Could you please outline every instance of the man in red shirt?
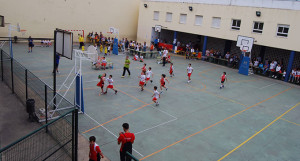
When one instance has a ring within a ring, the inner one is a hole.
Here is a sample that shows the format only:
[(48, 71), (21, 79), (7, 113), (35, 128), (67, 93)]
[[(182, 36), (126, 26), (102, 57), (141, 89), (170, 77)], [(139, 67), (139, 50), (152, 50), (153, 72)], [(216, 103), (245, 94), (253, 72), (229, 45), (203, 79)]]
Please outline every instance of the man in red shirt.
[[(98, 146), (95, 142), (96, 140), (95, 136), (91, 136), (89, 139), (90, 145), (89, 160), (90, 161), (100, 161), (100, 159), (105, 157), (104, 156), (100, 149), (99, 144)], [(101, 155), (101, 158), (100, 157)]]
[(132, 153), (132, 145), (134, 142), (135, 138), (134, 134), (129, 132), (129, 124), (127, 123), (123, 123), (122, 127), (123, 127), (124, 132), (121, 132), (119, 133), (118, 144), (123, 143), (121, 144), (120, 153), (120, 160), (123, 161), (131, 161), (131, 158), (127, 156), (126, 155), (126, 151), (128, 151), (131, 155)]

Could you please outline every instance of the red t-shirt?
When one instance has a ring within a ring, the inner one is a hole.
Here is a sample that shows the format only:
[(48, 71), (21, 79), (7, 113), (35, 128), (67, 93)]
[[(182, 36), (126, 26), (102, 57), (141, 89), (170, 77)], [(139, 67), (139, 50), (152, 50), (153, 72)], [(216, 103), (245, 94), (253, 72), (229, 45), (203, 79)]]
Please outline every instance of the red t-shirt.
[(132, 133), (124, 133), (120, 135), (118, 139), (119, 140), (117, 141), (122, 143), (120, 150), (121, 152), (123, 148), (123, 147), (126, 142), (131, 142), (133, 144), (135, 139), (135, 135)]
[(222, 75), (221, 80), (224, 81), (225, 81), (226, 75)]
[(90, 149), (89, 158), (92, 160), (97, 161), (97, 153), (101, 153), (100, 147), (95, 143), (96, 144), (90, 144)]

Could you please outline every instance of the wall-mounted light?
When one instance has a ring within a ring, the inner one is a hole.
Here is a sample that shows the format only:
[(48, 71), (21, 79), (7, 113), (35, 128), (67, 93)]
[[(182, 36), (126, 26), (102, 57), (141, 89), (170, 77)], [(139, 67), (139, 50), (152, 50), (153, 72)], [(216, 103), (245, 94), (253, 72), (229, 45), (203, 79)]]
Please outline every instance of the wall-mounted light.
[(191, 6), (189, 6), (189, 10), (192, 11), (193, 9), (193, 7)]
[(256, 16), (259, 17), (261, 16), (261, 12), (260, 11), (256, 11)]
[(144, 7), (147, 8), (147, 4), (144, 4)]

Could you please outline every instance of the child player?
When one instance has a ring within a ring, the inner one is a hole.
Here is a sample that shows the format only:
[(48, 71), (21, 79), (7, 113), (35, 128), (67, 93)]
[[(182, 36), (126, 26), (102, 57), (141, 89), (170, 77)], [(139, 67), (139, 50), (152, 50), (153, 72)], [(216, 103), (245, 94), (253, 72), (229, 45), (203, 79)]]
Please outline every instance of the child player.
[(150, 70), (153, 68), (149, 67), (147, 72), (146, 73), (146, 82), (144, 86), (146, 86), (147, 82), (148, 84), (149, 79), (151, 83), (154, 81), (151, 80), (150, 79), (151, 75), (153, 80), (153, 72)]
[(141, 87), (141, 91), (145, 90), (144, 89), (145, 82), (146, 78), (145, 73), (146, 72), (142, 71), (140, 78), (139, 86)]
[(101, 88), (101, 93), (99, 95), (104, 93), (103, 90), (105, 81), (106, 73), (102, 74), (104, 75), (100, 75), (99, 74), (98, 79), (100, 79), (100, 82), (98, 82), (97, 86)]
[(108, 88), (109, 88), (115, 91), (115, 94), (117, 94), (117, 90), (115, 90), (113, 86), (113, 81), (112, 76), (111, 74), (107, 80), (109, 84), (106, 89), (105, 93), (103, 94), (107, 94), (107, 92)]
[(191, 78), (190, 78), (192, 74), (193, 70), (193, 67), (192, 69), (191, 64), (189, 64), (189, 67), (188, 65), (187, 69), (188, 83), (192, 82), (191, 81)]
[(146, 67), (146, 63), (144, 63), (144, 65), (141, 69), (143, 73), (144, 71), (144, 75), (145, 74), (147, 70)]
[(169, 71), (170, 75), (170, 77), (174, 76), (174, 68), (173, 63), (171, 63)]
[(224, 88), (224, 83), (226, 79), (227, 82), (226, 72), (223, 72), (223, 73), (220, 78), (221, 80), (221, 84), (220, 89), (223, 88)]
[(157, 86), (154, 86), (154, 92), (152, 96), (154, 98), (152, 99), (153, 101), (156, 105), (157, 107), (159, 104), (158, 99), (160, 98), (160, 94), (157, 90)]
[(162, 88), (162, 87), (166, 89), (166, 92), (168, 88), (165, 86), (165, 81), (167, 81), (169, 83), (168, 79), (167, 79), (165, 74), (162, 74), (160, 81), (160, 85), (161, 84), (160, 86), (161, 92), (159, 93), (163, 93)]
[(101, 68), (102, 66), (105, 71), (106, 67), (107, 62), (105, 57), (103, 57), (101, 64)]

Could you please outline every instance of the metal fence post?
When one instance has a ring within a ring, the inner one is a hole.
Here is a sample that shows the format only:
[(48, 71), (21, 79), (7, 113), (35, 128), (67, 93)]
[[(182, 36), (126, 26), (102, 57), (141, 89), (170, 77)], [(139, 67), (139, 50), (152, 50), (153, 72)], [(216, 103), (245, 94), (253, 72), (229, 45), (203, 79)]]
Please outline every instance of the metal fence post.
[(75, 112), (74, 111), (76, 110), (73, 110), (72, 115), (72, 161), (76, 160), (75, 159)]
[(28, 99), (28, 71), (29, 70), (25, 69), (25, 94), (26, 100), (25, 101), (29, 100)]
[[(47, 86), (45, 83), (45, 120), (47, 125), (48, 123), (48, 114), (47, 105), (48, 107), (47, 102)], [(46, 132), (48, 132), (48, 125), (46, 128)]]
[(11, 59), (11, 75), (12, 89), (12, 93), (14, 93), (14, 83), (13, 74), (14, 76), (13, 71), (13, 58), (9, 58)]
[(1, 48), (1, 75), (2, 79), (1, 77), (2, 81), (4, 80), (3, 71), (4, 71), (3, 68), (3, 50)]

